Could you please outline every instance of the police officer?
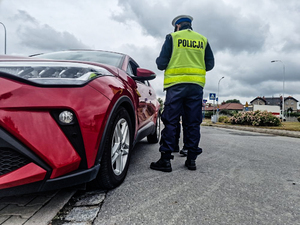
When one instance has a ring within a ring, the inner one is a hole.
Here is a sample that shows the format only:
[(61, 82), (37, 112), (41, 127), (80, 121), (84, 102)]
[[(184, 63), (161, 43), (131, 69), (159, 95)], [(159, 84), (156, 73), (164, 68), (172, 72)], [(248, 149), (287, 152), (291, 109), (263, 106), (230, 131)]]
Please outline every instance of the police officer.
[(164, 75), (164, 90), (166, 90), (166, 96), (164, 110), (162, 114), (162, 120), (165, 126), (161, 133), (161, 138), (159, 151), (161, 152), (161, 158), (156, 162), (152, 162), (149, 168), (170, 173), (172, 169), (170, 160), (174, 158), (172, 154), (177, 145), (176, 133), (182, 109), (185, 115), (185, 121), (184, 125), (186, 130), (186, 141), (185, 146), (188, 150), (185, 166), (190, 170), (196, 170), (196, 159), (198, 155), (202, 153), (202, 149), (198, 147), (200, 140), (200, 125), (202, 121), (202, 109), (203, 89), (205, 85), (205, 79), (206, 71), (211, 70), (214, 66), (214, 56), (206, 37), (198, 33), (193, 31), (191, 25), (193, 18), (188, 15), (180, 15), (173, 19), (172, 23), (175, 32), (167, 35), (159, 56), (155, 61), (159, 70), (165, 70)]

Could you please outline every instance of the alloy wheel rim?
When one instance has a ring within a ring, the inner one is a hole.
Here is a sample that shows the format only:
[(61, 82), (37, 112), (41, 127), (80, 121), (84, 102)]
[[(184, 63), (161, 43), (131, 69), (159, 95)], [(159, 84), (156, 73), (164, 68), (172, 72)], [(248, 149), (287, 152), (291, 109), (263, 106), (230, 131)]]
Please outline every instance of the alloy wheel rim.
[(127, 121), (123, 118), (118, 121), (118, 122), (115, 127), (112, 139), (111, 148), (111, 163), (113, 171), (115, 175), (119, 175), (123, 172), (126, 165), (128, 159), (129, 149), (130, 136), (129, 129)]

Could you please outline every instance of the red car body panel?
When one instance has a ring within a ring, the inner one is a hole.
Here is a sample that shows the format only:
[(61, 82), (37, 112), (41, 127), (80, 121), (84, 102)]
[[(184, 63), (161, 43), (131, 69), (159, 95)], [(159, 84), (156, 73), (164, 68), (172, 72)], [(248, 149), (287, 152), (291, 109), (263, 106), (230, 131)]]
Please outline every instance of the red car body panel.
[[(100, 148), (108, 120), (114, 109), (124, 99), (132, 104), (132, 111), (134, 130), (134, 140), (138, 137), (139, 131), (151, 123), (155, 125), (158, 114), (159, 105), (152, 87), (141, 82), (135, 81), (122, 69), (111, 66), (90, 62), (83, 63), (104, 68), (111, 72), (113, 76), (101, 76), (84, 85), (70, 87), (66, 85), (61, 87), (53, 86), (33, 85), (7, 77), (0, 77), (0, 132), (5, 133), (14, 140), (15, 144), (24, 146), (35, 160), (9, 173), (0, 176), (0, 190), (38, 182), (46, 181), (46, 185), (40, 184), (36, 190), (47, 190), (52, 188), (51, 181), (59, 183), (65, 177), (75, 183), (83, 182), (72, 177), (80, 176), (87, 181), (91, 180), (99, 168), (99, 161), (101, 157)], [(68, 110), (73, 112), (77, 118), (79, 130), (76, 134), (66, 135), (64, 127), (57, 122), (52, 112)], [(0, 57), (0, 61), (46, 61), (42, 60), (21, 59), (12, 57), (4, 59)], [(74, 138), (76, 142), (80, 136), (84, 146), (79, 146), (70, 139)], [(123, 65), (128, 61), (128, 56), (126, 56)], [(69, 186), (73, 184), (64, 184), (61, 186)], [(86, 173), (91, 175), (83, 175)]]
[(8, 188), (20, 185), (22, 185), (39, 181), (44, 179), (46, 174), (46, 171), (40, 167), (33, 163), (30, 163), (19, 169), (7, 174), (0, 176), (1, 181), (0, 185), (0, 189), (4, 188)]
[[(81, 160), (79, 156), (48, 112), (40, 111), (34, 111), (16, 110), (10, 109), (12, 110), (0, 110), (0, 124), (7, 130), (14, 135), (32, 150), (48, 164), (50, 165), (53, 170), (50, 178), (54, 178), (62, 175), (77, 169)], [(42, 131), (40, 133), (35, 131), (42, 127)], [(32, 121), (29, 124), (28, 121)]]

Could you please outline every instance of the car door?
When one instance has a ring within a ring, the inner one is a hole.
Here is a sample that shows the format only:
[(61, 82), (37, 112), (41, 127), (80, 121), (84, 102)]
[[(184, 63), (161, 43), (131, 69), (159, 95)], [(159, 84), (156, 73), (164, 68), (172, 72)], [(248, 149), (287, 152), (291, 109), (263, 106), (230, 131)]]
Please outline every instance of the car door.
[[(139, 98), (139, 102), (137, 111), (138, 117), (138, 129), (139, 129), (149, 123), (153, 117), (155, 113), (155, 106), (154, 104), (156, 100), (156, 96), (154, 90), (148, 81), (136, 81), (137, 87), (137, 92), (138, 90), (140, 96)], [(134, 61), (130, 60), (128, 64), (127, 71), (127, 73), (131, 76), (136, 76), (136, 70), (138, 66)]]

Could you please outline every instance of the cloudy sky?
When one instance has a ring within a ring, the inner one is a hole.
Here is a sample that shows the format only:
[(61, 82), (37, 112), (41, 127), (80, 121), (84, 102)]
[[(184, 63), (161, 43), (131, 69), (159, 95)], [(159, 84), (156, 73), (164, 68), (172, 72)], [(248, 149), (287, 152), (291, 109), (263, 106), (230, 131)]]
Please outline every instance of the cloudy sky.
[[(150, 0), (83, 0), (79, 1), (69, 0), (0, 0), (0, 21), (5, 25), (7, 32), (7, 54), (26, 56), (32, 54), (60, 50), (86, 48), (116, 51), (128, 54), (136, 60), (141, 67), (153, 70), (157, 75), (157, 79), (151, 82), (160, 98), (164, 96), (163, 87), (163, 72), (157, 69), (155, 61), (160, 51), (166, 35), (174, 30), (170, 21), (179, 14), (187, 14), (194, 17), (193, 29), (207, 37), (215, 56), (215, 68), (207, 74), (207, 82), (205, 87), (204, 98), (208, 98), (209, 93), (217, 93), (219, 84), (219, 101), (225, 101), (229, 99), (238, 99), (244, 104), (251, 101), (257, 96), (278, 97), (283, 94), (283, 82), (285, 87), (284, 96), (292, 96), (300, 101), (300, 0), (200, 0)], [(4, 30), (0, 23), (0, 54), (4, 54)], [(272, 64), (272, 60), (281, 60)]]

